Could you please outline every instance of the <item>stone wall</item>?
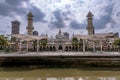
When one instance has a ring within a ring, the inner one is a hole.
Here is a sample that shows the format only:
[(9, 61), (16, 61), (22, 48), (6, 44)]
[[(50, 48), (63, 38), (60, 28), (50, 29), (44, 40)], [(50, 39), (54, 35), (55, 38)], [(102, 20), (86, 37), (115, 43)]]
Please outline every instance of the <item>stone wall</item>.
[(43, 67), (41, 66), (48, 67), (99, 67), (97, 68), (106, 67), (113, 67), (117, 68), (115, 67), (119, 68), (120, 66), (120, 56), (45, 56), (33, 57), (35, 56), (31, 57), (32, 56), (28, 57), (30, 56), (26, 57), (1, 57), (0, 60), (0, 65), (3, 66), (17, 66), (32, 65), (37, 65)]

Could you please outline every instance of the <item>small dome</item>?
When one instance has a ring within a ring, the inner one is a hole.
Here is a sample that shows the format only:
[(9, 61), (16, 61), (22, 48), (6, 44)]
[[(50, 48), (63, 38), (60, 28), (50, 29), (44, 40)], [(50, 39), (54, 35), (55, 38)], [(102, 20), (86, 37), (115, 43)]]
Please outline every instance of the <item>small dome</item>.
[(36, 30), (35, 32), (34, 30), (33, 35), (37, 35), (36, 36), (39, 34)]

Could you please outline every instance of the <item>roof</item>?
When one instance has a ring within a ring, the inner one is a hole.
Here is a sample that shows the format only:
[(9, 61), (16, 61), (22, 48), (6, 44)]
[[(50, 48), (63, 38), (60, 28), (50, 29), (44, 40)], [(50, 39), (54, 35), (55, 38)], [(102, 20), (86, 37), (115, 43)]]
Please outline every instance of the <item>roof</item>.
[(45, 36), (35, 36), (31, 35), (19, 34), (14, 34), (10, 36), (20, 39), (22, 41), (26, 41), (39, 40), (44, 38), (48, 38)]
[(87, 39), (91, 37), (88, 35), (74, 35), (75, 38), (82, 39)]
[(115, 35), (115, 33), (97, 33), (99, 34), (91, 35), (74, 35), (75, 38), (80, 39), (106, 39), (108, 37), (114, 37)]

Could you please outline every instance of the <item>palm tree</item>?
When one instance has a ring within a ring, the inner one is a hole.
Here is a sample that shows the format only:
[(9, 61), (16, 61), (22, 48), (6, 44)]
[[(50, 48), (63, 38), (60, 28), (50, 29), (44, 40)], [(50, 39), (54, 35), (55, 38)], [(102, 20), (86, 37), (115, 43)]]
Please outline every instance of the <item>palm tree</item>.
[(118, 48), (118, 52), (120, 52), (120, 39), (116, 39), (113, 43), (113, 45), (117, 46)]

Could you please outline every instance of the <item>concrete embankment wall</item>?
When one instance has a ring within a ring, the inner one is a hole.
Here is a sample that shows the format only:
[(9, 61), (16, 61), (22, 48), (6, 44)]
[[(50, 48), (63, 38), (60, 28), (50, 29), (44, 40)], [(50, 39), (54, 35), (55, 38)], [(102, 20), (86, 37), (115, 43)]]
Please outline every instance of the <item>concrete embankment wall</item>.
[(17, 66), (32, 65), (37, 65), (43, 67), (41, 66), (48, 67), (115, 67), (119, 68), (120, 66), (120, 56), (22, 56), (24, 57), (20, 56), (15, 56), (17, 57), (13, 56), (15, 57), (0, 57), (0, 65), (3, 66)]

